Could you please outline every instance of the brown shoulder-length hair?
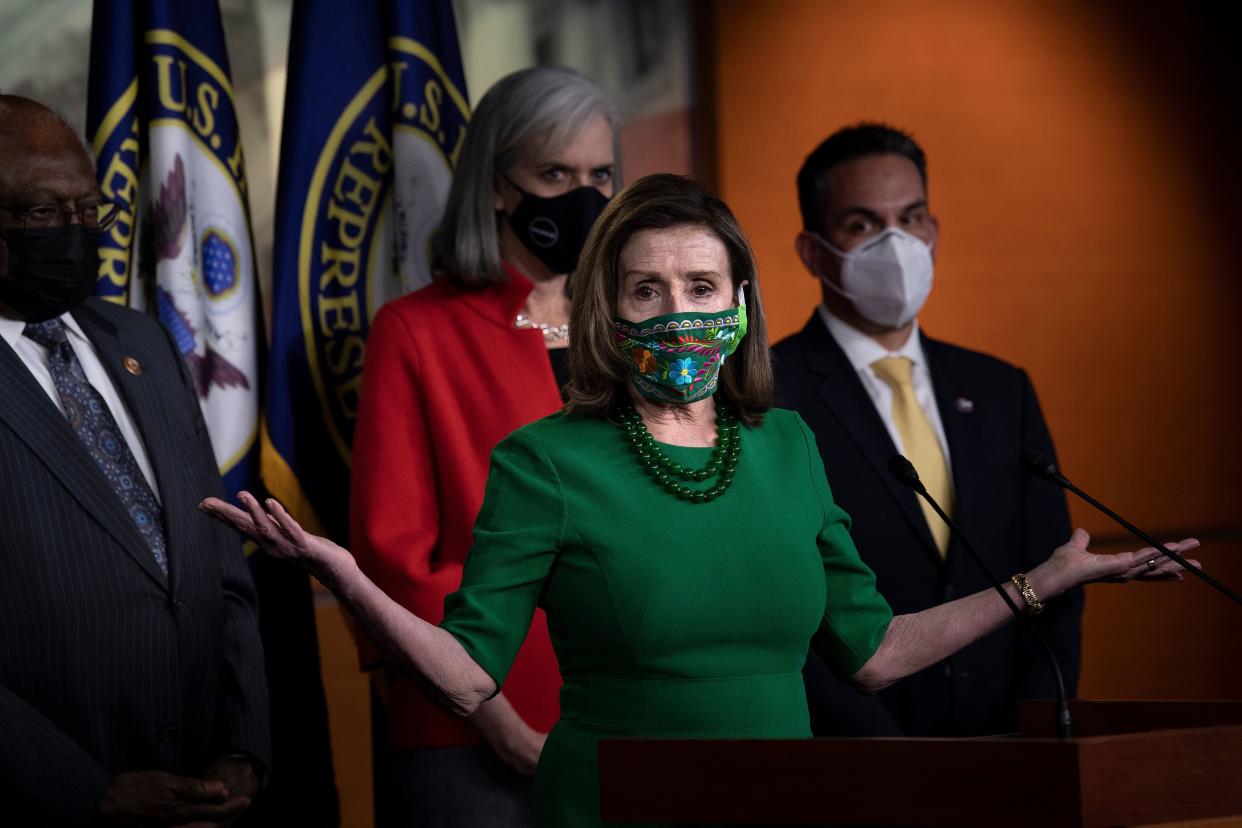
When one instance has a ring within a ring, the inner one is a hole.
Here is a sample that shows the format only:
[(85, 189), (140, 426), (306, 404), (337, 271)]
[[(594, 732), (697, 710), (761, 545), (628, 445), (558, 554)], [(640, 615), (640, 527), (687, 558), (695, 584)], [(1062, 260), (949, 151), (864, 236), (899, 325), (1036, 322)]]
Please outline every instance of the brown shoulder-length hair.
[(773, 380), (765, 319), (754, 254), (736, 218), (724, 202), (686, 177), (658, 173), (635, 181), (612, 199), (592, 228), (571, 284), (573, 300), (570, 320), (568, 410), (596, 416), (607, 416), (619, 399), (624, 399), (628, 368), (613, 333), (621, 275), (619, 271), (622, 248), (639, 232), (689, 226), (705, 228), (720, 240), (727, 249), (734, 293), (743, 282), (749, 328), (740, 346), (724, 363), (717, 392), (749, 427), (758, 424), (773, 404)]

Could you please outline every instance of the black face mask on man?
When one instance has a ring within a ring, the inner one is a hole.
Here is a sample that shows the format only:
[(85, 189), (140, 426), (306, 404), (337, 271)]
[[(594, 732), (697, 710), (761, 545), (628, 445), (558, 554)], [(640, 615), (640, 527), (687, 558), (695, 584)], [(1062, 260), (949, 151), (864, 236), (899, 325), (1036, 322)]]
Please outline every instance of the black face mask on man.
[(53, 228), (17, 228), (4, 231), (3, 240), (7, 249), (7, 272), (0, 274), (0, 304), (26, 322), (39, 322), (54, 318), (80, 305), (92, 293), (99, 269), (98, 235), (91, 233), (77, 223)]
[(526, 192), (506, 176), (501, 176), (523, 196), (513, 213), (506, 216), (517, 237), (527, 249), (555, 274), (571, 272), (576, 266), (591, 227), (602, 212), (608, 200), (596, 187), (583, 186), (554, 197), (543, 197)]

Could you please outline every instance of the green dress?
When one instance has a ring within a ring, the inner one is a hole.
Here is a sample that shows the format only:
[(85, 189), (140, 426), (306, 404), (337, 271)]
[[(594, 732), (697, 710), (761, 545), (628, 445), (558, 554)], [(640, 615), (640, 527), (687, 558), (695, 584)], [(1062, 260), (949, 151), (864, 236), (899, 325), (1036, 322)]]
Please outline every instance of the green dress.
[[(600, 825), (596, 744), (600, 738), (803, 738), (811, 735), (801, 670), (811, 643), (839, 675), (852, 675), (876, 650), (893, 615), (850, 540), (847, 515), (833, 503), (813, 436), (796, 413), (776, 409), (756, 428), (741, 427), (741, 456), (731, 488), (720, 498), (702, 505), (681, 501), (646, 476), (617, 427), (606, 419), (558, 413), (517, 430), (496, 447), (460, 590), (448, 597), (443, 625), (500, 685), (504, 681), (537, 605), (544, 607), (563, 679), (560, 720), (549, 735), (539, 763), (535, 786), (535, 824), (541, 828)], [(705, 466), (712, 449), (661, 445), (674, 460), (695, 468)]]

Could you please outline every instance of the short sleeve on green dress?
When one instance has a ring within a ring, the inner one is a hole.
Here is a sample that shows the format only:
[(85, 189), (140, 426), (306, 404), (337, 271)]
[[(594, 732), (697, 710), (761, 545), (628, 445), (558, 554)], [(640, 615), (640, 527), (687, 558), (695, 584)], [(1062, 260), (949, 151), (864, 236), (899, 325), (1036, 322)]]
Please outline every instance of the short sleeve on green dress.
[(826, 608), (822, 622), (812, 642), (816, 651), (835, 674), (844, 679), (852, 676), (875, 654), (894, 615), (888, 603), (877, 590), (874, 573), (861, 560), (849, 532), (850, 518), (833, 500), (820, 455), (812, 433), (799, 416), (798, 422), (807, 447), (811, 483), (823, 510), (823, 524), (818, 536), (818, 544), (825, 572)]
[(464, 565), (462, 586), (446, 598), (444, 619), (440, 626), (452, 634), (479, 665), (501, 686), (527, 633), (544, 584), (560, 546), (566, 520), (566, 511), (560, 482), (551, 463), (540, 448), (520, 430), (506, 438), (493, 450), (483, 504), (474, 529), (474, 543)]

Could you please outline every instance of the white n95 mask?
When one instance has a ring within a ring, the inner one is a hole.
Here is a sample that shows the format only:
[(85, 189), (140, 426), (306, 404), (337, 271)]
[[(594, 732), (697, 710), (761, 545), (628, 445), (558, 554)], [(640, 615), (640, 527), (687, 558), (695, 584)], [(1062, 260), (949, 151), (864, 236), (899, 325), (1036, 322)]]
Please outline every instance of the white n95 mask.
[(892, 328), (900, 328), (912, 320), (919, 312), (930, 294), (933, 280), (933, 264), (930, 246), (917, 237), (897, 228), (889, 228), (848, 252), (839, 250), (824, 238), (815, 234), (819, 241), (842, 261), (840, 288), (824, 277), (820, 278), (831, 289), (851, 302), (862, 317), (877, 325)]

